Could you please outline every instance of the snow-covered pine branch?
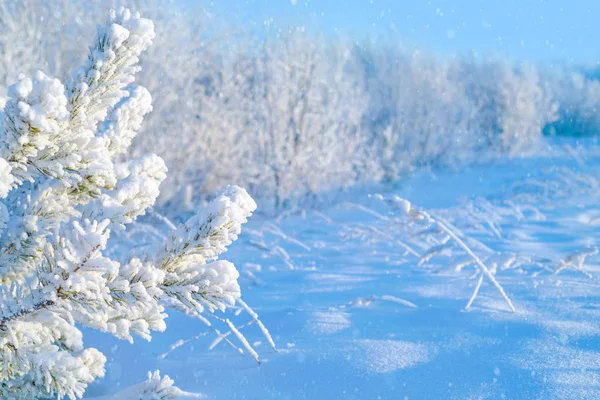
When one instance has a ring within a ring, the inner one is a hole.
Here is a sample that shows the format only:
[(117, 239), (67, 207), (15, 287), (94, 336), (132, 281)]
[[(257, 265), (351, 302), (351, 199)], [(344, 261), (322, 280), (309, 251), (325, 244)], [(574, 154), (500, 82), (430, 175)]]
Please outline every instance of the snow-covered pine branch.
[(246, 219), (256, 208), (256, 204), (246, 191), (236, 186), (230, 186), (206, 207), (172, 232), (166, 244), (163, 256), (159, 262), (160, 268), (166, 272), (166, 277), (161, 287), (170, 300), (169, 303), (185, 312), (201, 313), (206, 309), (212, 311), (216, 309), (223, 310), (229, 305), (233, 305), (240, 296), (240, 289), (237, 281), (239, 274), (233, 264), (224, 260), (217, 260), (218, 256), (226, 251), (226, 247), (236, 240)]
[[(161, 157), (151, 154), (126, 162), (120, 161), (140, 128), (143, 118), (152, 109), (149, 91), (133, 85), (140, 55), (150, 44), (154, 36), (153, 22), (123, 8), (117, 12), (111, 11), (104, 26), (98, 28), (85, 64), (73, 72), (66, 85), (40, 72), (22, 79), (9, 90), (9, 98), (0, 120), (0, 252), (0, 358), (0, 398), (27, 399), (42, 397), (82, 398), (88, 384), (104, 375), (105, 357), (98, 350), (84, 347), (81, 332), (75, 324), (91, 327), (132, 342), (134, 334), (150, 341), (152, 331), (165, 330), (166, 307), (173, 307), (206, 320), (200, 315), (233, 306), (240, 297), (237, 271), (234, 265), (218, 258), (237, 237), (243, 224), (257, 206), (244, 189), (230, 186), (207, 207), (171, 233), (161, 253), (143, 259), (133, 258), (121, 264), (107, 256), (111, 230), (122, 230), (155, 203), (167, 171)], [(172, 381), (154, 374), (147, 383), (134, 390), (141, 398), (172, 398), (185, 394), (172, 386)]]

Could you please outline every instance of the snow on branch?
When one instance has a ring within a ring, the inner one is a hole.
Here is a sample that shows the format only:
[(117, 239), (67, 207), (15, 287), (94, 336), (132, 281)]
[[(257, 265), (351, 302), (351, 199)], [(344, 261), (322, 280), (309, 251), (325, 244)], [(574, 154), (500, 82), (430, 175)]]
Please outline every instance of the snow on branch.
[[(235, 326), (212, 313), (223, 311), (240, 301), (239, 273), (233, 264), (218, 258), (240, 234), (242, 225), (257, 207), (254, 201), (242, 188), (230, 186), (204, 209), (171, 233), (161, 251), (153, 257), (117, 261), (110, 257), (110, 238), (113, 231), (121, 231), (154, 205), (167, 172), (163, 159), (150, 153), (133, 160), (121, 161), (151, 108), (151, 95), (145, 88), (131, 85), (139, 68), (139, 56), (150, 44), (154, 36), (153, 23), (126, 9), (110, 12), (105, 26), (98, 27), (86, 64), (74, 71), (66, 85), (40, 72), (13, 85), (9, 92), (10, 98), (0, 116), (0, 197), (5, 198), (0, 204), (0, 290), (0, 398), (20, 399), (55, 397), (75, 399), (83, 397), (88, 384), (103, 376), (106, 358), (96, 349), (84, 347), (82, 333), (77, 326), (87, 326), (132, 342), (135, 335), (150, 341), (153, 332), (166, 330), (167, 309), (177, 308), (206, 321), (202, 314), (224, 321), (242, 345), (258, 360), (257, 354)], [(173, 386), (173, 381), (155, 372), (148, 380), (116, 398), (167, 399), (190, 395)], [(241, 303), (265, 335), (269, 332), (250, 308)]]

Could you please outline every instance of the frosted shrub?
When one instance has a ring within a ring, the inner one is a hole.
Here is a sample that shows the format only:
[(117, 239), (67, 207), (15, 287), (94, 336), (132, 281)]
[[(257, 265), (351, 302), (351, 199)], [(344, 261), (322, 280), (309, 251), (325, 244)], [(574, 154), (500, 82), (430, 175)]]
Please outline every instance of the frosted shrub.
[(554, 123), (546, 127), (546, 132), (551, 135), (591, 136), (600, 133), (600, 117), (598, 113), (600, 106), (600, 80), (590, 72), (574, 70), (566, 67), (555, 67), (555, 69), (544, 70), (543, 76), (551, 92), (560, 105), (558, 112), (559, 119)]
[(455, 162), (470, 154), (475, 143), (474, 133), (468, 129), (469, 115), (465, 110), (469, 109), (470, 103), (459, 82), (451, 80), (448, 65), (417, 52), (406, 54), (399, 49), (371, 48), (363, 51), (363, 57), (368, 66), (364, 73), (369, 84), (370, 105), (366, 120), (370, 130), (374, 132), (378, 150), (378, 158), (388, 180), (395, 180), (417, 167), (425, 165), (440, 165)]
[(49, 2), (34, 0), (21, 0), (17, 1), (0, 1), (0, 25), (3, 29), (0, 33), (0, 98), (5, 96), (7, 87), (18, 79), (19, 74), (23, 73), (30, 74), (42, 67), (51, 71), (57, 76), (65, 76), (75, 63), (79, 61), (86, 44), (73, 38), (88, 37), (92, 33), (97, 21), (105, 15), (106, 11), (102, 0), (75, 0), (56, 2)]
[[(151, 148), (168, 148), (164, 155), (167, 165), (178, 166), (170, 178), (164, 200), (191, 187), (196, 199), (210, 198), (222, 182), (242, 182), (267, 210), (278, 210), (287, 206), (311, 205), (326, 192), (347, 188), (359, 182), (377, 180), (379, 176), (375, 158), (371, 157), (370, 134), (363, 129), (362, 120), (369, 102), (358, 74), (352, 73), (353, 56), (348, 46), (338, 43), (329, 45), (295, 32), (262, 45), (244, 37), (242, 45), (222, 44), (217, 38), (202, 48), (203, 60), (191, 60), (198, 72), (195, 80), (184, 86), (186, 101), (177, 106), (178, 113), (185, 116), (174, 122), (186, 134), (171, 136), (164, 135), (164, 129), (155, 129), (152, 135), (135, 142), (134, 151), (143, 152)], [(221, 160), (227, 160), (226, 168)], [(177, 143), (175, 152), (172, 143)]]
[[(233, 306), (240, 297), (237, 270), (230, 262), (217, 259), (237, 237), (241, 226), (256, 208), (255, 201), (241, 188), (230, 186), (210, 204), (171, 233), (162, 250), (152, 259), (133, 259), (120, 263), (105, 256), (111, 231), (122, 230), (154, 204), (167, 171), (163, 160), (152, 153), (131, 161), (118, 162), (127, 151), (146, 114), (151, 111), (151, 96), (147, 90), (133, 84), (140, 54), (150, 45), (155, 35), (153, 23), (126, 9), (117, 12), (111, 11), (104, 27), (98, 27), (86, 62), (74, 71), (65, 84), (40, 72), (13, 85), (0, 119), (0, 248), (0, 391), (0, 397), (10, 399), (82, 397), (88, 384), (104, 375), (105, 356), (96, 349), (83, 347), (82, 334), (76, 325), (91, 327), (129, 341), (136, 335), (149, 340), (152, 332), (165, 330), (166, 308), (175, 308), (197, 317)], [(125, 398), (173, 398), (184, 393), (172, 386), (172, 381), (155, 374), (145, 383), (130, 390)]]
[[(287, 207), (314, 205), (348, 188), (380, 181), (400, 179), (419, 167), (457, 166), (488, 160), (494, 157), (535, 152), (542, 141), (542, 132), (593, 132), (597, 126), (598, 83), (568, 67), (553, 74), (539, 73), (536, 67), (499, 60), (452, 57), (440, 59), (419, 51), (402, 48), (397, 42), (356, 44), (341, 40), (319, 40), (295, 29), (254, 37), (244, 28), (227, 26), (218, 18), (206, 18), (195, 2), (163, 0), (130, 0), (156, 21), (157, 39), (140, 61), (144, 69), (137, 78), (154, 94), (153, 112), (145, 118), (145, 136), (134, 140), (128, 154), (137, 158), (150, 151), (159, 153), (170, 170), (157, 201), (161, 206), (185, 203), (188, 207), (211, 198), (230, 181), (245, 186), (267, 212)], [(105, 6), (120, 1), (102, 0), (51, 2), (24, 0), (0, 5), (0, 85), (44, 64), (60, 77), (83, 50), (81, 41), (63, 39), (83, 35)]]
[(372, 45), (357, 50), (363, 62), (363, 69), (370, 99), (368, 112), (365, 119), (368, 129), (374, 133), (380, 162), (387, 178), (392, 180), (419, 166), (453, 166), (476, 161), (494, 154), (516, 155), (535, 150), (541, 140), (544, 127), (556, 120), (557, 104), (545, 84), (541, 82), (535, 67), (527, 65), (515, 66), (503, 61), (463, 59), (440, 60), (416, 51), (409, 51), (397, 46)]
[(536, 149), (541, 140), (544, 127), (557, 119), (558, 103), (544, 82), (540, 78), (536, 68), (532, 65), (524, 64), (514, 66), (507, 61), (492, 61), (478, 62), (474, 60), (461, 60), (453, 63), (451, 69), (454, 80), (461, 83), (470, 101), (474, 116), (473, 121), (469, 128), (475, 135), (474, 139), (480, 149), (493, 150), (500, 154), (516, 155), (526, 153)]

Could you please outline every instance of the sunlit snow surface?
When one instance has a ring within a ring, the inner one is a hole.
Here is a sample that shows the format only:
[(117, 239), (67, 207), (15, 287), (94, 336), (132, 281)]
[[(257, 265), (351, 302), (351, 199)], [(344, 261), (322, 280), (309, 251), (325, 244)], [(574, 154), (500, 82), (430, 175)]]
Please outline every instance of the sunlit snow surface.
[[(89, 396), (113, 392), (144, 379), (147, 370), (158, 369), (172, 377), (182, 389), (205, 393), (210, 399), (499, 399), (600, 399), (600, 256), (586, 258), (582, 272), (569, 267), (553, 275), (561, 260), (582, 249), (600, 244), (600, 195), (599, 152), (587, 148), (578, 158), (558, 150), (543, 158), (511, 160), (499, 165), (478, 167), (461, 172), (422, 172), (402, 182), (386, 195), (397, 194), (453, 222), (466, 235), (476, 238), (495, 251), (513, 253), (542, 260), (540, 266), (528, 265), (498, 271), (496, 277), (519, 311), (513, 314), (487, 280), (469, 311), (464, 310), (477, 282), (472, 266), (456, 273), (450, 257), (435, 257), (421, 266), (388, 238), (353, 235), (357, 227), (369, 226), (386, 233), (390, 223), (374, 214), (389, 215), (389, 208), (366, 195), (353, 195), (349, 201), (318, 212), (290, 213), (276, 220), (255, 216), (227, 256), (240, 269), (243, 298), (257, 312), (280, 349), (275, 353), (255, 325), (242, 330), (264, 360), (259, 366), (250, 356), (241, 356), (223, 342), (208, 350), (215, 337), (213, 332), (185, 344), (159, 359), (178, 339), (187, 339), (206, 331), (204, 324), (179, 314), (171, 314), (166, 333), (156, 334), (150, 344), (138, 339), (133, 346), (97, 332), (86, 331), (86, 345), (96, 346), (108, 356), (107, 376), (90, 388)], [(469, 201), (488, 206), (486, 219), (494, 219), (495, 235), (489, 226), (474, 226), (461, 217)], [(523, 218), (493, 215), (508, 200), (524, 209)], [(228, 315), (238, 325), (248, 321), (248, 314)], [(276, 251), (261, 250), (259, 242)], [(150, 244), (154, 234), (147, 233)]]

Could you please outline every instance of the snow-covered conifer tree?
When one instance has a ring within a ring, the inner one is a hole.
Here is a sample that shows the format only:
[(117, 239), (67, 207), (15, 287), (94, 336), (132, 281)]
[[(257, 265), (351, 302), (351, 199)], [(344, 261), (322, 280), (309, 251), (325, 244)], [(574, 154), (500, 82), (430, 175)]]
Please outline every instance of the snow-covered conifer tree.
[[(153, 153), (128, 162), (119, 162), (139, 129), (144, 116), (151, 111), (151, 96), (146, 89), (133, 85), (140, 55), (151, 43), (154, 36), (153, 23), (126, 9), (109, 12), (105, 26), (97, 28), (86, 62), (74, 71), (65, 84), (40, 72), (11, 86), (8, 99), (0, 119), (0, 282), (0, 398), (12, 399), (82, 397), (89, 383), (104, 375), (105, 356), (96, 349), (84, 347), (81, 332), (75, 325), (91, 327), (130, 341), (136, 335), (149, 340), (152, 332), (165, 330), (166, 307), (174, 307), (196, 317), (233, 305), (240, 296), (237, 270), (231, 263), (217, 259), (238, 236), (242, 224), (257, 206), (244, 189), (230, 186), (205, 208), (171, 233), (161, 252), (151, 259), (131, 259), (121, 264), (105, 255), (111, 231), (121, 230), (152, 206), (159, 194), (159, 184), (167, 177), (165, 163)], [(134, 398), (171, 398), (182, 394), (168, 378), (153, 374), (147, 383), (132, 388)]]

